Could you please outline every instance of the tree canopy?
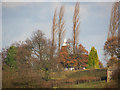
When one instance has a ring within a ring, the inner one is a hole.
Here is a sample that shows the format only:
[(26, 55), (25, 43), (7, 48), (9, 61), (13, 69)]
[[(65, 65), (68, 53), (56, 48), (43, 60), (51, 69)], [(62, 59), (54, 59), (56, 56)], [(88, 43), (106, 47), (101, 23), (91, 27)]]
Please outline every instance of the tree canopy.
[(10, 66), (11, 67), (17, 68), (16, 62), (16, 58), (17, 48), (15, 46), (11, 46), (8, 50), (7, 56), (5, 60), (6, 64)]
[(96, 47), (92, 47), (89, 54), (88, 59), (88, 68), (99, 68), (99, 61), (97, 51), (95, 48)]

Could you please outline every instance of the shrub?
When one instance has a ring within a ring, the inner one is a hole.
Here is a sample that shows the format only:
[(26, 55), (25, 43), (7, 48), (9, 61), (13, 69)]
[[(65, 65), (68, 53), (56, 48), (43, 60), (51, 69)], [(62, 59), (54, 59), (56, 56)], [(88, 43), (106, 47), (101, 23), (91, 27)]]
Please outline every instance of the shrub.
[(15, 46), (11, 46), (8, 50), (8, 52), (7, 56), (5, 60), (6, 64), (12, 68), (17, 68), (16, 62), (16, 58), (17, 48)]

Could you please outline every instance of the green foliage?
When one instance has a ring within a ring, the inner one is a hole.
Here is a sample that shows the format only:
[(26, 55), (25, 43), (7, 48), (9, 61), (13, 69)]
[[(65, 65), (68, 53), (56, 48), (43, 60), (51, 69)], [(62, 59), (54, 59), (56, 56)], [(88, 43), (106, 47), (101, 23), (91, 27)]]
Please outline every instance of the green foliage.
[(99, 61), (97, 51), (95, 48), (96, 47), (92, 47), (88, 57), (88, 68), (99, 68)]
[(11, 46), (8, 50), (8, 52), (7, 56), (5, 60), (6, 64), (12, 68), (13, 66), (13, 68), (17, 68), (16, 62), (16, 58), (17, 48), (15, 46)]

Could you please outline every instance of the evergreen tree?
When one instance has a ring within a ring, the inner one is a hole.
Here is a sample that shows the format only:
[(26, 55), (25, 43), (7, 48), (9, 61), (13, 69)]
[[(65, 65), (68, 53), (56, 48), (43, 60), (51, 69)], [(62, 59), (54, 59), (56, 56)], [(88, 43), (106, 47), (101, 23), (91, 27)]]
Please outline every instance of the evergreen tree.
[(95, 48), (96, 47), (92, 47), (89, 54), (88, 59), (88, 68), (99, 68), (99, 61), (97, 51)]
[(15, 46), (11, 46), (8, 50), (7, 56), (5, 60), (6, 64), (10, 66), (11, 67), (17, 68), (16, 62), (16, 58), (17, 48)]

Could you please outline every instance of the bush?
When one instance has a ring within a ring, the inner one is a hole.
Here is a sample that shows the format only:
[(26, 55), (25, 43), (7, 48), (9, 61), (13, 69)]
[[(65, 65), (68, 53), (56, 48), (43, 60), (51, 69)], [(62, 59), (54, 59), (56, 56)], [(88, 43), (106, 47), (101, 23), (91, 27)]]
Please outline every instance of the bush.
[(11, 46), (8, 50), (7, 56), (5, 60), (6, 64), (12, 68), (17, 68), (17, 64), (16, 66), (17, 62), (16, 64), (16, 58), (17, 48), (15, 46)]

